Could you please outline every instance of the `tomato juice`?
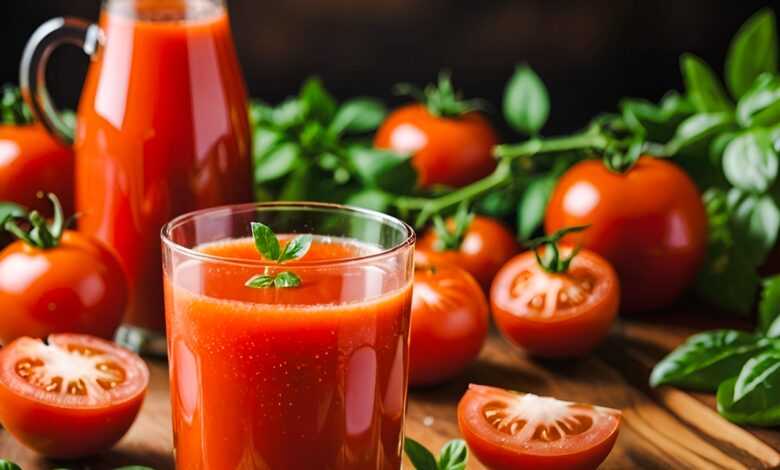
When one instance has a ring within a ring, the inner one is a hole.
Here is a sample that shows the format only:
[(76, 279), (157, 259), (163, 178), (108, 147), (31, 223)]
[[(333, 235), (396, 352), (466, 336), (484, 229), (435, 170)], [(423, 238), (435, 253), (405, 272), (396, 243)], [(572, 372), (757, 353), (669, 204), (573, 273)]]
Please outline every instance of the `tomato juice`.
[[(382, 252), (379, 247), (345, 239), (316, 236), (309, 252), (300, 260), (280, 266), (264, 265), (251, 239), (247, 238), (196, 246), (185, 260), (166, 268), (165, 291), (177, 468), (193, 469), (370, 470), (400, 468), (403, 421), (405, 409), (408, 360), (408, 336), (411, 296), (411, 250), (403, 257)], [(296, 288), (245, 288), (245, 280), (265, 269), (294, 271), (303, 282)], [(182, 255), (166, 251), (166, 258)]]
[(202, 0), (110, 0), (105, 3), (99, 24), (102, 36), (101, 45), (93, 56), (79, 106), (76, 139), (76, 201), (80, 231), (100, 238), (116, 251), (128, 275), (130, 291), (128, 323), (151, 330), (163, 330), (161, 258), (158, 233), (162, 225), (177, 215), (199, 208), (251, 200), (250, 133), (246, 111), (246, 94), (231, 36), (227, 14), (221, 2)]

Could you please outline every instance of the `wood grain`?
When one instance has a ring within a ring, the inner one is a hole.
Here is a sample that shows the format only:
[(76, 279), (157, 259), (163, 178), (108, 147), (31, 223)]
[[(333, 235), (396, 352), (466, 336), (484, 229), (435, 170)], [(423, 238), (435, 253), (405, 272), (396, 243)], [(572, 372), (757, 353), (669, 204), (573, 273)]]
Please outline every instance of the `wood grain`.
[[(759, 469), (780, 467), (780, 430), (737, 427), (721, 418), (714, 409), (714, 398), (707, 394), (692, 394), (668, 387), (653, 390), (646, 385), (649, 371), (657, 360), (693, 332), (712, 326), (714, 322), (682, 315), (673, 320), (679, 325), (670, 325), (667, 317), (663, 325), (641, 320), (631, 320), (617, 325), (610, 337), (594, 354), (582, 360), (552, 361), (531, 360), (509, 346), (495, 333), (491, 335), (480, 356), (459, 379), (438, 387), (411, 391), (407, 417), (407, 435), (437, 450), (448, 440), (459, 436), (456, 418), (456, 404), (470, 382), (486, 384), (576, 401), (593, 403), (623, 409), (623, 422), (616, 447), (602, 466), (603, 470), (688, 468), (697, 469)], [(88, 470), (107, 470), (121, 465), (142, 464), (161, 470), (172, 469), (170, 421), (166, 363), (151, 361), (152, 387), (138, 421), (119, 445), (108, 454), (81, 462), (50, 462), (21, 447), (6, 432), (0, 432), (0, 456), (16, 461), (26, 470), (48, 470), (60, 467)], [(468, 469), (485, 469), (472, 457)]]

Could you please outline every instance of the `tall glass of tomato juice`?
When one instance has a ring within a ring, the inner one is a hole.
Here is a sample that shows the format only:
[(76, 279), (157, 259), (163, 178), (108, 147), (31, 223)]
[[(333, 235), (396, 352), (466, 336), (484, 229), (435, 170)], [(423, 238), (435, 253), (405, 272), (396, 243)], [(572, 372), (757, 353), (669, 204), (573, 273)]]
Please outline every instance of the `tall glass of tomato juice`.
[[(311, 203), (273, 203), (231, 206), (194, 212), (171, 221), (162, 231), (165, 298), (176, 465), (181, 469), (362, 470), (400, 469), (408, 366), (408, 335), (412, 292), (414, 232), (407, 224), (380, 213), (341, 206)], [(298, 234), (312, 234), (312, 246), (303, 258), (280, 265), (261, 257), (250, 234), (250, 223), (261, 222), (277, 233), (282, 247)], [(282, 271), (292, 272), (301, 279), (298, 287), (246, 287), (247, 280), (259, 274), (276, 275)]]
[[(41, 26), (31, 39), (25, 52), (21, 81), (33, 110), (48, 129), (65, 141), (73, 142), (76, 156), (76, 202), (79, 230), (105, 241), (117, 254), (127, 272), (131, 296), (125, 323), (148, 331), (163, 332), (164, 322), (159, 229), (173, 217), (196, 209), (251, 201), (251, 142), (246, 107), (246, 93), (231, 35), (227, 12), (221, 0), (104, 0), (99, 23), (93, 25), (74, 19), (53, 19)], [(53, 110), (43, 79), (49, 49), (62, 43), (78, 43), (92, 57), (78, 108), (75, 136)]]

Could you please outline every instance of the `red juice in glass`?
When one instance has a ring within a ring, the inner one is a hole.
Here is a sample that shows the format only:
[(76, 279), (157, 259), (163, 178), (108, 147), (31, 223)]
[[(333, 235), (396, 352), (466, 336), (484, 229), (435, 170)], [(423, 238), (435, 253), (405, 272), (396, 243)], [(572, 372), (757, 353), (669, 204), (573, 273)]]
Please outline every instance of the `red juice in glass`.
[[(176, 467), (190, 469), (400, 469), (408, 364), (408, 333), (411, 299), (413, 232), (407, 225), (381, 214), (335, 206), (294, 204), (244, 205), (205, 211), (177, 219), (164, 228), (165, 291)], [(249, 223), (261, 220), (280, 234), (283, 246), (294, 233), (309, 233), (314, 236), (310, 251), (301, 259), (279, 266), (262, 259), (249, 235)], [(255, 274), (292, 271), (302, 279), (299, 287), (250, 289), (243, 284)]]

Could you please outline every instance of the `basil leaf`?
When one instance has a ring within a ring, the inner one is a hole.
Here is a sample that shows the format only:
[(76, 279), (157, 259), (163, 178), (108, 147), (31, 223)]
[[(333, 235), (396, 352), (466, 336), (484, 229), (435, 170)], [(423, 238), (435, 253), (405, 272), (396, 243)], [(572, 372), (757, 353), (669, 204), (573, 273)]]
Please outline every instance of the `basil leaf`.
[(709, 303), (723, 309), (744, 315), (751, 312), (759, 288), (760, 278), (757, 273), (755, 265), (746, 260), (740, 253), (734, 250), (728, 250), (708, 255), (707, 262), (696, 278), (696, 292), (703, 299)]
[(345, 204), (381, 212), (386, 212), (391, 206), (393, 197), (385, 192), (377, 189), (368, 188), (359, 191), (351, 195), (345, 200)]
[(741, 367), (750, 357), (766, 348), (766, 344), (751, 334), (733, 330), (715, 330), (694, 335), (655, 366), (650, 377), (650, 384), (654, 387), (661, 385), (675, 385), (697, 390), (709, 391), (716, 389), (721, 382), (738, 374)]
[(710, 67), (700, 58), (692, 54), (686, 53), (681, 56), (680, 63), (681, 68), (686, 90), (689, 97), (696, 110), (700, 112), (727, 112), (732, 110), (733, 106), (724, 91), (718, 79)]
[[(752, 358), (744, 365), (739, 375), (735, 384), (733, 398), (737, 402), (754, 392), (760, 387), (767, 385), (770, 377), (775, 374), (780, 375), (780, 351), (768, 351)], [(777, 403), (780, 404), (780, 399)]]
[(251, 288), (267, 288), (273, 286), (274, 282), (274, 276), (263, 274), (265, 275), (257, 275), (253, 276), (246, 281), (244, 285)]
[(8, 460), (2, 459), (0, 459), (0, 470), (21, 470), (21, 468), (15, 463)]
[(780, 211), (770, 195), (757, 195), (750, 193), (745, 193), (734, 187), (729, 193), (729, 200), (732, 216), (731, 221), (736, 246), (740, 251), (741, 256), (754, 266), (758, 266), (764, 262), (768, 254), (773, 248), (777, 240), (778, 232), (780, 228)]
[(264, 224), (259, 222), (250, 222), (251, 230), (255, 245), (258, 250), (267, 260), (274, 261), (278, 260), (280, 256), (280, 243), (271, 228)]
[(404, 451), (409, 458), (409, 459), (416, 470), (439, 470), (436, 460), (432, 453), (418, 442), (408, 437), (404, 441)]
[(764, 280), (760, 303), (758, 309), (759, 313), (758, 320), (758, 330), (760, 333), (770, 337), (776, 337), (780, 336), (780, 309), (780, 275), (775, 275)]
[(299, 94), (299, 100), (305, 112), (306, 117), (323, 123), (331, 122), (336, 112), (337, 104), (335, 100), (324, 87), (321, 81), (317, 78), (309, 78), (304, 83)]
[(385, 117), (387, 112), (383, 103), (375, 99), (369, 98), (357, 98), (346, 102), (341, 106), (328, 127), (328, 131), (335, 134), (348, 133), (364, 133), (374, 130), (381, 124)]
[(309, 250), (311, 246), (313, 237), (309, 234), (303, 234), (295, 237), (287, 243), (277, 261), (281, 263), (302, 258)]
[(347, 159), (364, 186), (383, 189), (395, 193), (406, 193), (412, 190), (416, 185), (417, 175), (411, 164), (411, 158), (388, 150), (377, 149), (365, 147), (354, 146), (347, 151)]
[(292, 272), (288, 271), (284, 271), (277, 274), (273, 280), (274, 287), (281, 288), (287, 288), (296, 287), (301, 284), (301, 280), (299, 276)]
[(734, 119), (732, 113), (720, 112), (702, 113), (696, 114), (684, 120), (678, 127), (674, 137), (666, 144), (665, 153), (669, 155), (673, 155), (695, 147), (697, 145), (705, 145), (715, 136), (724, 131), (734, 127)]
[(737, 105), (737, 120), (743, 127), (760, 126), (767, 126), (777, 123), (780, 118), (780, 79), (774, 75), (768, 74), (762, 74), (757, 79), (753, 86), (747, 91), (739, 101)]
[(303, 123), (306, 119), (305, 112), (305, 108), (300, 101), (294, 98), (290, 98), (273, 109), (271, 117), (273, 125), (282, 130), (288, 130)]
[(265, 125), (273, 123), (273, 108), (265, 103), (256, 100), (252, 100), (249, 105), (249, 120), (252, 127), (254, 127), (263, 124)]
[(745, 22), (732, 40), (726, 59), (725, 72), (727, 84), (733, 95), (738, 98), (742, 97), (752, 85), (758, 76), (766, 72), (773, 73), (777, 71), (778, 52), (777, 47), (777, 34), (774, 13), (770, 8), (765, 8), (755, 14)]
[(456, 439), (448, 442), (443, 446), (440, 452), (438, 466), (438, 470), (465, 470), (468, 457), (468, 449), (465, 442), (461, 439)]
[(536, 73), (526, 64), (517, 68), (506, 87), (503, 100), (503, 110), (505, 118), (512, 128), (520, 132), (529, 135), (536, 135), (544, 125), (549, 115), (550, 107), (548, 92), (544, 84)]
[(537, 178), (531, 181), (522, 196), (519, 202), (517, 212), (517, 228), (518, 234), (521, 240), (528, 240), (541, 225), (543, 221), (547, 205), (553, 191), (557, 182), (557, 178), (548, 175)]
[(2, 231), (6, 221), (9, 219), (16, 217), (23, 217), (27, 214), (27, 210), (23, 207), (15, 203), (9, 202), (0, 202), (0, 231)]
[(778, 157), (767, 131), (762, 129), (755, 129), (737, 137), (729, 143), (725, 150), (723, 160), (723, 169), (726, 177), (731, 184), (746, 191), (762, 193), (768, 190), (774, 183), (777, 177), (778, 169)]
[(301, 162), (301, 149), (297, 144), (290, 142), (285, 142), (275, 147), (268, 151), (255, 161), (254, 176), (255, 183), (259, 184), (277, 179), (287, 175)]
[(309, 190), (312, 177), (312, 173), (310, 165), (302, 165), (294, 170), (285, 181), (279, 194), (279, 199), (285, 201), (297, 201), (315, 199), (314, 197), (309, 197), (310, 192)]
[[(780, 425), (780, 396), (777, 392), (780, 387), (780, 367), (776, 367), (780, 359), (780, 355), (776, 351), (763, 354), (750, 361), (745, 366), (738, 376), (725, 381), (718, 387), (717, 396), (717, 406), (719, 413), (731, 421), (740, 424), (749, 424), (763, 426), (773, 426)], [(738, 384), (741, 394), (737, 399)]]

